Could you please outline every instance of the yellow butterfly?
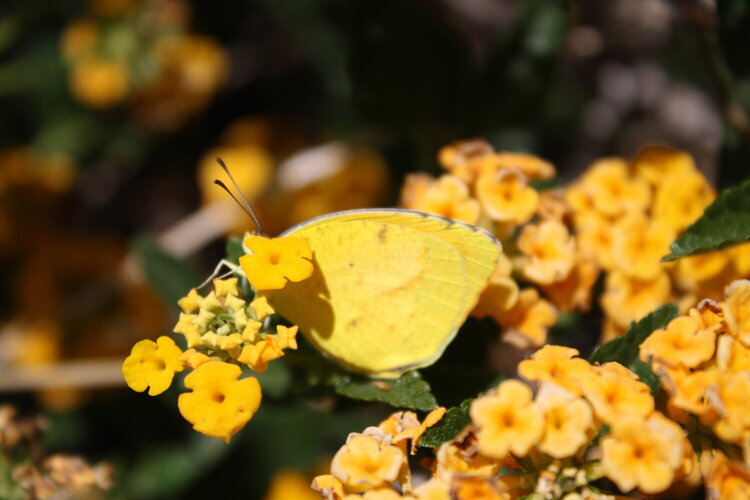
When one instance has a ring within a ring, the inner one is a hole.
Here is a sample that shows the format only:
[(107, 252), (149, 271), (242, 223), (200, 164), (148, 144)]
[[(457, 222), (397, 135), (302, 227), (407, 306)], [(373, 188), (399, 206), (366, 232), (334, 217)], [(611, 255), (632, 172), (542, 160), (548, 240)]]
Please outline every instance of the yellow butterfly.
[(456, 220), (406, 209), (368, 209), (339, 212), (311, 219), (288, 230), (280, 236), (299, 236), (307, 239), (312, 249), (314, 270), (311, 277), (298, 283), (289, 283), (282, 289), (266, 293), (270, 304), (284, 317), (299, 327), (301, 332), (320, 350), (350, 370), (377, 377), (395, 377), (406, 371), (429, 365), (437, 360), (454, 337), (477, 301), (495, 268), (501, 249), (499, 242), (487, 231)]

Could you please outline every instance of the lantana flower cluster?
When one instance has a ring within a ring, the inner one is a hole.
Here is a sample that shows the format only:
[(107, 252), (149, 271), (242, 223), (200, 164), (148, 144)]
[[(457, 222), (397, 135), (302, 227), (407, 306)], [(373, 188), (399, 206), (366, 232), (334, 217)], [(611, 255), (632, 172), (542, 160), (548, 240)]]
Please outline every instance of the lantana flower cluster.
[(713, 498), (750, 498), (750, 380), (750, 280), (737, 280), (726, 288), (724, 300), (718, 302), (707, 298), (684, 314), (674, 319), (665, 328), (657, 330), (640, 346), (640, 359), (650, 362), (668, 395), (667, 407), (671, 418), (685, 426), (694, 437), (701, 454), (701, 467), (707, 487)]
[(436, 213), (485, 227), (501, 239), (505, 253), (473, 314), (478, 317), (493, 317), (503, 330), (503, 339), (521, 348), (538, 348), (546, 343), (548, 329), (556, 323), (560, 312), (589, 311), (593, 290), (602, 272), (607, 273), (600, 301), (605, 317), (602, 339), (607, 340), (624, 333), (629, 324), (664, 303), (677, 300), (685, 310), (700, 297), (720, 298), (723, 284), (750, 275), (750, 244), (684, 259), (674, 263), (659, 262), (668, 252), (670, 243), (714, 200), (716, 194), (687, 153), (663, 147), (647, 148), (632, 161), (614, 157), (597, 160), (577, 180), (565, 188), (536, 189), (556, 176), (554, 165), (532, 155), (496, 151), (481, 139), (450, 144), (441, 150), (437, 159), (447, 172), (436, 179), (426, 174), (412, 174), (404, 183), (401, 200), (405, 207)]
[[(154, 341), (144, 339), (135, 345), (123, 364), (123, 374), (128, 385), (134, 390), (141, 392), (149, 388), (149, 395), (157, 395), (169, 388), (175, 374), (186, 369), (193, 371), (184, 378), (185, 386), (193, 391), (179, 395), (178, 404), (180, 412), (198, 432), (227, 441), (248, 422), (259, 408), (262, 396), (260, 383), (253, 377), (240, 378), (244, 367), (258, 374), (266, 371), (269, 362), (283, 357), (287, 349), (297, 349), (297, 326), (276, 325), (273, 329), (267, 320), (276, 312), (260, 292), (249, 302), (238, 287), (238, 278), (213, 279), (213, 290), (203, 297), (195, 288), (177, 302), (183, 310), (173, 331), (184, 336), (187, 347), (184, 353), (171, 338), (163, 336)], [(301, 238), (285, 238), (271, 239), (259, 236), (248, 236), (244, 243), (254, 253), (241, 257), (240, 262), (255, 289), (259, 291), (283, 288), (288, 280), (297, 281), (307, 278), (312, 273), (311, 252), (308, 242)]]
[(190, 6), (183, 1), (161, 2), (142, 2), (134, 0), (115, 2), (98, 0), (90, 2), (90, 11), (66, 27), (61, 38), (60, 48), (63, 58), (69, 69), (69, 86), (74, 97), (83, 104), (93, 109), (107, 109), (126, 102), (131, 103), (136, 119), (157, 130), (170, 130), (181, 124), (186, 118), (203, 109), (226, 79), (228, 72), (228, 60), (223, 48), (214, 39), (189, 33)]
[(361, 434), (352, 434), (333, 459), (330, 475), (316, 478), (312, 485), (330, 500), (362, 498), (370, 499), (405, 498), (422, 500), (445, 499), (467, 500), (472, 499), (610, 499), (615, 497), (601, 493), (595, 482), (603, 478), (611, 479), (623, 493), (635, 490), (648, 494), (663, 492), (676, 482), (689, 476), (697, 466), (686, 432), (677, 424), (658, 411), (649, 388), (632, 372), (615, 361), (595, 366), (576, 356), (578, 350), (548, 344), (519, 365), (519, 374), (533, 385), (514, 379), (507, 380), (472, 402), (470, 409), (471, 424), (453, 439), (440, 446), (433, 461), (429, 461), (431, 476), (414, 488), (411, 481), (412, 473), (404, 470), (405, 459), (398, 453), (396, 433), (386, 427), (398, 415)]

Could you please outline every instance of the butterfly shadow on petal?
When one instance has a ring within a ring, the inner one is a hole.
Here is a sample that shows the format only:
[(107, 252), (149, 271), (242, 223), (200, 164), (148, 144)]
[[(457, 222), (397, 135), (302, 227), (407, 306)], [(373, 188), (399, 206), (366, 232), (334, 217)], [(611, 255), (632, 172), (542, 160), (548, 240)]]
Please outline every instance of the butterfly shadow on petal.
[(334, 313), (329, 301), (330, 293), (326, 279), (319, 266), (317, 261), (313, 256), (313, 273), (309, 278), (297, 283), (288, 283), (285, 288), (273, 293), (271, 297), (272, 304), (286, 319), (299, 326), (301, 331), (310, 339), (310, 333), (314, 331), (321, 339), (330, 337), (334, 329)]

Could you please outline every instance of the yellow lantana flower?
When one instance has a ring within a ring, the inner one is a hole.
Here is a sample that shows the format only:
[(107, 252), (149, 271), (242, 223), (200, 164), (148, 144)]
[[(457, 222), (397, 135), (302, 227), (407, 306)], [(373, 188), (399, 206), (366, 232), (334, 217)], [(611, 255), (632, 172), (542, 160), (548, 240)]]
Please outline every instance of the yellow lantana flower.
[(539, 202), (539, 195), (537, 191), (528, 185), (525, 176), (516, 170), (499, 170), (501, 171), (483, 173), (477, 180), (475, 187), (476, 195), (489, 217), (497, 221), (521, 225), (528, 221), (537, 209)]
[(681, 231), (703, 214), (703, 210), (715, 199), (715, 193), (703, 175), (696, 170), (682, 172), (663, 178), (658, 185), (652, 210), (654, 217), (675, 231)]
[(258, 291), (282, 289), (288, 281), (298, 282), (307, 278), (313, 273), (312, 257), (312, 251), (306, 239), (298, 237), (267, 238), (260, 236), (248, 236), (244, 241), (244, 245), (251, 253), (242, 256), (239, 260), (240, 265), (252, 286)]
[(641, 213), (631, 213), (620, 220), (613, 228), (613, 263), (615, 267), (630, 276), (638, 279), (647, 280), (653, 279), (663, 271), (663, 264), (659, 261), (668, 251), (669, 246), (676, 233), (668, 226), (656, 219), (650, 219)]
[[(750, 428), (750, 412), (747, 405), (750, 401), (750, 372), (738, 372), (736, 373), (724, 373), (717, 376), (717, 385), (708, 389), (709, 400), (721, 418), (713, 425), (713, 429), (717, 436), (725, 442), (739, 444), (745, 434)], [(703, 416), (702, 423), (709, 424), (710, 419)]]
[(671, 320), (666, 328), (656, 330), (640, 345), (640, 356), (643, 361), (665, 362), (671, 366), (683, 365), (688, 368), (693, 368), (713, 357), (716, 343), (716, 335), (714, 331), (699, 328), (699, 323), (691, 317), (683, 316)]
[(704, 469), (704, 474), (708, 498), (715, 499), (750, 500), (750, 472), (744, 465), (730, 461), (724, 454), (717, 450), (701, 453), (701, 468)]
[(405, 459), (405, 455), (400, 448), (382, 442), (371, 436), (357, 433), (351, 433), (346, 443), (335, 455), (331, 463), (331, 473), (344, 484), (356, 489), (366, 489), (376, 487), (396, 479)]
[(518, 372), (521, 376), (528, 380), (540, 383), (549, 382), (556, 384), (576, 395), (581, 395), (580, 382), (581, 377), (591, 370), (591, 366), (586, 360), (576, 357), (580, 352), (573, 348), (555, 345), (546, 345), (534, 353), (530, 358), (519, 363)]
[(652, 279), (644, 280), (633, 278), (620, 271), (613, 271), (607, 274), (604, 293), (600, 297), (601, 304), (607, 316), (615, 322), (620, 328), (627, 328), (631, 322), (639, 319), (669, 300), (671, 293), (671, 285), (667, 273), (661, 273)]
[(594, 208), (603, 215), (613, 217), (626, 213), (642, 212), (648, 207), (651, 201), (651, 190), (649, 186), (644, 180), (630, 175), (627, 163), (619, 158), (605, 158), (597, 161), (587, 170), (580, 182), (582, 189), (591, 198)]
[(278, 359), (284, 356), (284, 352), (273, 338), (267, 338), (252, 344), (248, 344), (243, 347), (241, 352), (236, 360), (247, 365), (257, 373), (262, 373), (266, 371), (268, 366), (268, 362)]
[(721, 305), (730, 333), (734, 336), (746, 346), (750, 347), (750, 280), (737, 280), (728, 286), (725, 293), (726, 299)]
[(518, 261), (522, 273), (531, 281), (541, 284), (550, 284), (554, 282), (563, 280), (569, 273), (575, 263), (575, 242), (564, 225), (556, 220), (548, 220), (537, 224), (525, 226), (518, 240), (517, 245), (522, 254)]
[(503, 340), (520, 348), (538, 347), (546, 342), (548, 329), (556, 323), (558, 316), (557, 311), (552, 304), (540, 297), (536, 288), (528, 288), (521, 291), (517, 301), (513, 307), (507, 311), (497, 311), (493, 316), (504, 329), (502, 336)]
[(175, 373), (184, 370), (185, 366), (180, 359), (182, 352), (170, 337), (162, 336), (155, 342), (147, 339), (137, 342), (133, 347), (130, 354), (123, 363), (122, 372), (128, 387), (140, 393), (150, 386), (148, 394), (154, 396), (163, 392), (170, 386)]
[(178, 400), (178, 407), (184, 418), (190, 422), (195, 430), (204, 434), (229, 441), (252, 417), (260, 406), (261, 398), (261, 389), (257, 378), (250, 377), (237, 380), (242, 371), (239, 366), (219, 361), (209, 361), (199, 366), (185, 378), (185, 386), (194, 391), (181, 394)]
[(678, 425), (655, 413), (646, 420), (636, 416), (621, 415), (611, 426), (611, 433), (602, 440), (602, 462), (606, 475), (617, 484), (622, 491), (627, 492), (637, 487), (642, 493), (653, 494), (666, 490), (673, 482), (677, 469), (682, 465), (685, 442), (684, 433)]
[(576, 228), (576, 242), (581, 253), (585, 258), (590, 259), (606, 270), (610, 270), (614, 267), (612, 254), (613, 250), (612, 233), (612, 221), (598, 213), (594, 211), (589, 211), (576, 216), (575, 222)]
[(610, 362), (601, 366), (593, 367), (581, 380), (581, 387), (584, 395), (591, 404), (597, 417), (607, 424), (611, 424), (626, 415), (631, 414), (640, 417), (646, 417), (654, 408), (654, 400), (647, 385), (637, 380), (637, 376), (618, 363)]
[(501, 383), (493, 394), (481, 397), (473, 401), (470, 408), (471, 421), (478, 427), (477, 438), (478, 450), (485, 455), (497, 458), (504, 458), (510, 453), (520, 456), (525, 456), (541, 437), (544, 429), (544, 419), (541, 409), (532, 401), (532, 393), (528, 386), (517, 380), (508, 380)]
[(402, 190), (402, 202), (405, 208), (418, 210), (464, 221), (475, 225), (480, 218), (481, 209), (479, 201), (471, 197), (468, 187), (460, 178), (450, 175), (444, 175), (436, 180), (423, 174), (413, 174), (408, 176)]
[(312, 489), (307, 478), (299, 472), (292, 470), (284, 470), (275, 473), (271, 479), (268, 492), (263, 500), (320, 500), (320, 495)]
[(593, 413), (589, 404), (583, 399), (555, 384), (545, 383), (537, 394), (536, 402), (544, 411), (545, 426), (543, 439), (539, 442), (539, 449), (543, 452), (552, 457), (560, 459), (573, 456), (585, 443), (589, 442), (593, 428)]

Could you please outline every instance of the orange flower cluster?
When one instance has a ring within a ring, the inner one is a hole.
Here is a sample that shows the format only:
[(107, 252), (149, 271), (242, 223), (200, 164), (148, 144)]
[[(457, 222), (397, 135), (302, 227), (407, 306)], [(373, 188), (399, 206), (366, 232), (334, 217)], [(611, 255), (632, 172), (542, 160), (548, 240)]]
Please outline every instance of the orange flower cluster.
[(610, 499), (615, 497), (600, 493), (591, 483), (606, 476), (624, 492), (636, 490), (649, 495), (662, 492), (697, 469), (698, 465), (682, 427), (655, 410), (655, 402), (648, 387), (633, 373), (618, 363), (611, 362), (595, 366), (578, 357), (575, 349), (548, 344), (518, 366), (520, 375), (532, 382), (535, 389), (518, 380), (508, 380), (472, 402), (469, 413), (472, 423), (454, 438), (438, 447), (434, 461), (428, 461), (432, 476), (415, 486), (411, 483), (412, 472), (406, 464), (404, 438), (421, 432), (441, 417), (443, 412), (430, 414), (421, 425), (414, 415), (396, 413), (377, 428), (368, 428), (361, 434), (352, 434), (331, 462), (331, 474), (317, 477), (312, 484), (328, 500), (380, 499), (447, 500), (493, 499), (512, 500), (523, 498), (556, 499), (567, 498)]
[(718, 252), (681, 259), (675, 263), (661, 263), (659, 259), (668, 253), (670, 243), (695, 220), (715, 198), (715, 193), (687, 153), (663, 147), (646, 148), (631, 163), (619, 158), (602, 159), (594, 163), (566, 192), (566, 199), (572, 209), (572, 220), (579, 248), (586, 257), (607, 272), (604, 290), (600, 300), (607, 319), (604, 326), (605, 340), (621, 334), (631, 323), (662, 304), (676, 300), (685, 308), (694, 303), (701, 297), (720, 299), (724, 283), (747, 276), (750, 246), (744, 245)]
[(546, 343), (547, 331), (557, 320), (559, 312), (584, 311), (590, 308), (593, 288), (602, 271), (607, 273), (600, 301), (605, 314), (604, 340), (622, 334), (629, 325), (660, 305), (675, 299), (684, 305), (694, 303), (699, 295), (719, 299), (723, 284), (750, 274), (750, 244), (708, 254), (686, 258), (674, 263), (659, 262), (668, 252), (670, 243), (696, 219), (716, 195), (687, 153), (662, 147), (647, 148), (631, 162), (616, 157), (597, 160), (571, 186), (538, 191), (533, 184), (550, 180), (556, 173), (552, 164), (530, 155), (494, 151), (487, 142), (476, 140), (451, 144), (442, 149), (437, 158), (447, 172), (437, 179), (421, 173), (408, 176), (402, 189), (402, 205), (466, 221), (489, 229), (502, 241), (505, 254), (473, 314), (478, 317), (492, 316), (503, 328), (503, 339), (521, 348), (537, 348)]
[(750, 397), (750, 280), (738, 280), (727, 286), (723, 301), (705, 299), (682, 316), (671, 321), (665, 328), (654, 331), (640, 347), (640, 358), (651, 363), (669, 396), (668, 408), (671, 418), (687, 427), (696, 437), (701, 447), (702, 470), (708, 488), (722, 493), (715, 498), (750, 498)]
[(203, 109), (228, 76), (228, 61), (223, 49), (216, 41), (210, 38), (191, 34), (187, 31), (190, 14), (188, 5), (182, 1), (141, 2), (136, 0), (125, 0), (118, 2), (93, 1), (87, 15), (71, 23), (63, 32), (60, 47), (63, 57), (69, 68), (69, 83), (72, 94), (81, 103), (94, 109), (106, 109), (128, 101), (133, 105), (136, 117), (145, 124), (158, 130), (170, 130), (176, 128), (188, 117)]

